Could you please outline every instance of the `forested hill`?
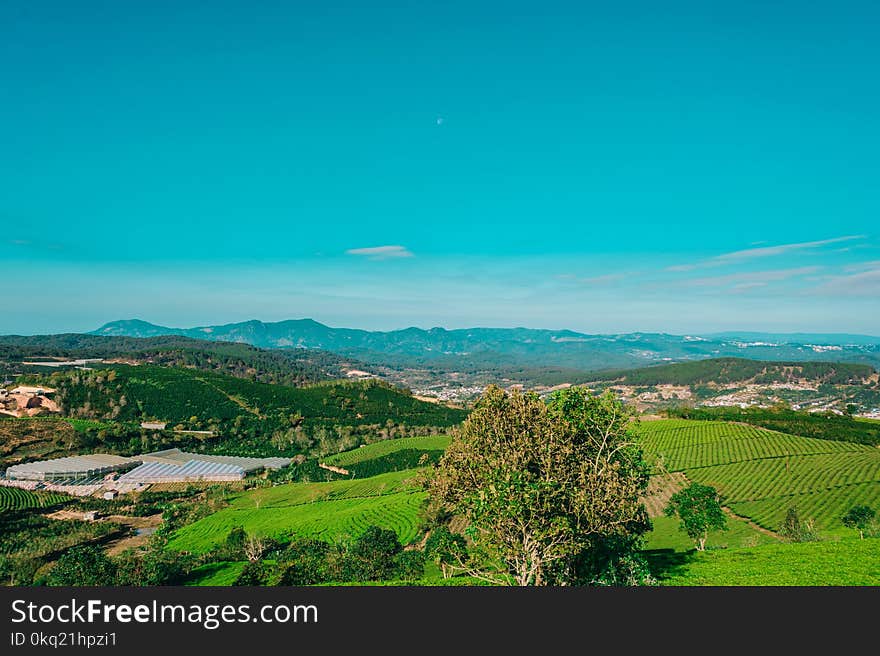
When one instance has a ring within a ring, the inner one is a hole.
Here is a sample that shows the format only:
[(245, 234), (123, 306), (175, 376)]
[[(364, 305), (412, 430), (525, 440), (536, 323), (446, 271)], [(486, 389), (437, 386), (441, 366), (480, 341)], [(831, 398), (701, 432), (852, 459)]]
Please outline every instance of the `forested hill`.
[(849, 385), (867, 383), (875, 373), (874, 368), (868, 365), (831, 362), (767, 362), (736, 358), (718, 358), (696, 361), (661, 365), (625, 371), (605, 372), (596, 377), (596, 381), (612, 381), (635, 386), (645, 386), (666, 384), (683, 386), (713, 383), (721, 384), (750, 382), (756, 384), (795, 383), (803, 380), (833, 385)]
[(316, 349), (265, 350), (241, 343), (209, 341), (174, 335), (144, 338), (77, 334), (32, 336), (0, 336), (0, 362), (15, 363), (30, 360), (100, 358), (123, 358), (127, 361), (193, 368), (221, 373), (256, 381), (296, 386), (345, 377), (345, 371), (352, 369), (369, 369), (366, 365), (355, 360)]
[(406, 391), (378, 381), (337, 381), (297, 388), (249, 381), (225, 375), (188, 369), (145, 365), (134, 366), (115, 364), (87, 371), (67, 371), (32, 379), (57, 389), (56, 397), (65, 414), (85, 418), (130, 421), (156, 420), (168, 422), (189, 422), (200, 425), (233, 421), (239, 417), (263, 419), (280, 413), (286, 422), (290, 415), (299, 414), (305, 424), (384, 424), (388, 421), (418, 425), (449, 426), (462, 420), (464, 412), (441, 405), (418, 400)]
[[(371, 440), (440, 433), (464, 420), (466, 411), (416, 399), (409, 392), (379, 381), (335, 381), (300, 387), (261, 383), (212, 372), (150, 365), (103, 364), (89, 370), (63, 370), (50, 374), (21, 376), (19, 383), (46, 385), (56, 390), (54, 397), (64, 417), (105, 422), (107, 428), (96, 436), (105, 444), (93, 443), (94, 448), (140, 450), (173, 446), (211, 449), (223, 453), (243, 455), (291, 455), (310, 452), (332, 453)], [(168, 423), (167, 430), (136, 436), (140, 422), (155, 421)], [(170, 440), (174, 431), (210, 431), (211, 436)]]

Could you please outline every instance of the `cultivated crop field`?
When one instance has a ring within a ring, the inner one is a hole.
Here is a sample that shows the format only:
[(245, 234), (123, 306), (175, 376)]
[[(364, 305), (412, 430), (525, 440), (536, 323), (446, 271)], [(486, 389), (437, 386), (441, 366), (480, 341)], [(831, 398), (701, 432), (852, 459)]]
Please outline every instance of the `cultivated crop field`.
[(871, 447), (850, 443), (802, 437), (751, 426), (717, 421), (671, 420), (642, 422), (640, 427), (646, 456), (670, 471), (680, 471), (695, 468), (784, 456), (872, 451)]
[(42, 508), (55, 505), (70, 500), (69, 496), (63, 494), (34, 492), (14, 487), (10, 487), (0, 486), (0, 512), (11, 510), (22, 510), (34, 508)]
[(820, 529), (837, 529), (841, 527), (840, 518), (852, 505), (866, 504), (880, 510), (880, 449), (860, 444), (801, 437), (750, 426), (720, 422), (684, 420), (643, 422), (641, 430), (646, 455), (658, 470), (681, 471), (691, 480), (716, 487), (723, 496), (725, 504), (738, 514), (749, 518), (765, 528), (776, 530), (790, 507), (795, 506), (803, 519), (812, 518)]
[(327, 464), (344, 467), (386, 456), (402, 450), (435, 451), (444, 451), (451, 441), (450, 436), (426, 436), (385, 440), (330, 456), (325, 460)]
[(419, 509), (426, 495), (408, 482), (419, 472), (412, 469), (364, 479), (346, 480), (323, 483), (297, 483), (249, 491), (236, 497), (230, 506), (177, 531), (168, 545), (170, 549), (195, 552), (205, 552), (222, 542), (233, 527), (241, 526), (251, 534), (281, 537), (287, 535), (318, 537), (329, 540), (339, 537), (358, 535), (371, 524), (394, 530), (404, 544), (416, 536)]

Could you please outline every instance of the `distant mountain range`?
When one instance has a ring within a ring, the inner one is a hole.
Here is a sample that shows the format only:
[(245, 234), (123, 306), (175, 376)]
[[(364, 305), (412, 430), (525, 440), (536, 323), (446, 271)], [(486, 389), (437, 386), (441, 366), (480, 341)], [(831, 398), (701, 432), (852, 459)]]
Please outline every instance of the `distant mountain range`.
[(269, 349), (321, 349), (374, 364), (403, 367), (426, 367), (439, 369), (478, 368), (507, 368), (512, 366), (557, 367), (585, 371), (638, 367), (648, 364), (722, 357), (740, 357), (760, 360), (839, 361), (880, 365), (880, 338), (865, 335), (740, 333), (732, 332), (709, 335), (674, 335), (662, 333), (586, 334), (568, 330), (549, 330), (518, 328), (422, 329), (414, 327), (386, 332), (330, 327), (309, 318), (268, 323), (255, 320), (238, 323), (190, 328), (170, 328), (139, 320), (125, 320), (108, 323), (90, 334), (104, 336), (149, 337), (175, 335), (204, 340), (242, 343)]

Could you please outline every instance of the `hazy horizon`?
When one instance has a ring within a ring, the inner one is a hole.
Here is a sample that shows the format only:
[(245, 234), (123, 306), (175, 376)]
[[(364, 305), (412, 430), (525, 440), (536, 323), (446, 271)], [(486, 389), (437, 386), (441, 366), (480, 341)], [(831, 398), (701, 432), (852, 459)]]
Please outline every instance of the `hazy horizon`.
[(254, 317), (240, 321), (222, 321), (207, 323), (186, 324), (157, 322), (139, 317), (129, 317), (112, 320), (83, 330), (68, 330), (55, 333), (36, 332), (22, 333), (7, 333), (6, 335), (18, 334), (24, 336), (34, 336), (65, 333), (82, 334), (94, 332), (108, 325), (118, 322), (137, 321), (168, 329), (191, 330), (215, 326), (221, 326), (255, 321), (265, 324), (281, 323), (287, 321), (302, 321), (311, 320), (333, 329), (352, 329), (373, 332), (392, 332), (415, 328), (423, 330), (440, 329), (448, 331), (474, 329), (527, 329), (553, 331), (570, 331), (585, 334), (601, 335), (628, 334), (665, 334), (681, 336), (691, 336), (710, 337), (728, 334), (747, 336), (751, 334), (790, 336), (801, 334), (808, 335), (851, 336), (874, 338), (880, 340), (880, 335), (839, 331), (769, 331), (746, 328), (740, 329), (734, 328), (716, 331), (689, 331), (673, 332), (661, 330), (630, 330), (607, 332), (600, 332), (580, 330), (565, 326), (529, 325), (511, 323), (507, 325), (462, 325), (458, 326), (437, 324), (433, 325), (419, 325), (413, 324), (401, 325), (388, 328), (378, 328), (354, 325), (333, 324), (314, 317), (302, 316), (269, 321)]

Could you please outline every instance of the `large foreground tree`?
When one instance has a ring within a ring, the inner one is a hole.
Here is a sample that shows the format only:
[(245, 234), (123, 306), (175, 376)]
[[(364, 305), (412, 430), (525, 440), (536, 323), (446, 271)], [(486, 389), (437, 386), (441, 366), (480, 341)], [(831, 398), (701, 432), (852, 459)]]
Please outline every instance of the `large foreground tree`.
[(602, 582), (633, 583), (642, 578), (634, 551), (639, 537), (650, 527), (641, 497), (649, 475), (634, 437), (631, 413), (610, 393), (598, 397), (579, 387), (559, 392), (547, 404), (535, 395), (489, 387), (452, 441), (429, 484), (434, 505), (467, 519), (471, 551), (477, 554), (470, 572), (493, 581), (520, 585), (577, 584)]

